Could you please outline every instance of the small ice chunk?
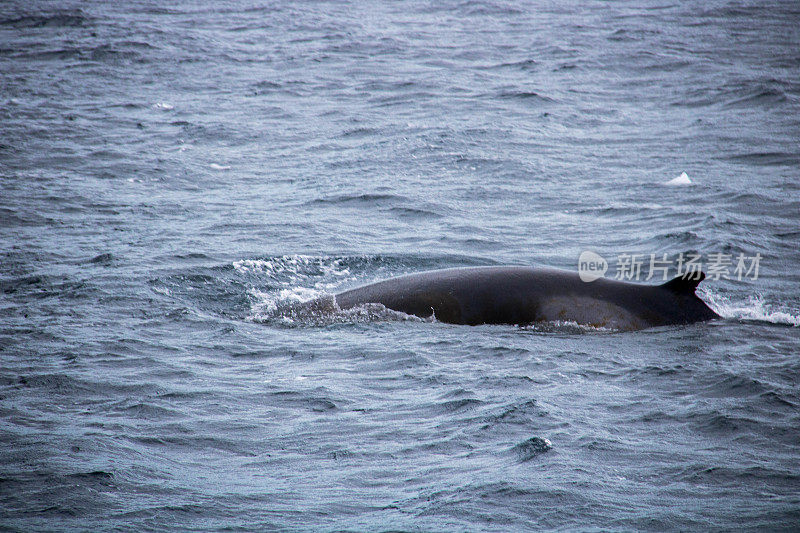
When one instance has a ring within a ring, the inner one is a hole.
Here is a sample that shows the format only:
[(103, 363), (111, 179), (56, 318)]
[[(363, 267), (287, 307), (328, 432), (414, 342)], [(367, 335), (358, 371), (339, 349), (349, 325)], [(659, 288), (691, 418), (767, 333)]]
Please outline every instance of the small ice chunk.
[(680, 175), (665, 183), (665, 185), (672, 186), (676, 186), (691, 185), (692, 183), (686, 172), (682, 172)]

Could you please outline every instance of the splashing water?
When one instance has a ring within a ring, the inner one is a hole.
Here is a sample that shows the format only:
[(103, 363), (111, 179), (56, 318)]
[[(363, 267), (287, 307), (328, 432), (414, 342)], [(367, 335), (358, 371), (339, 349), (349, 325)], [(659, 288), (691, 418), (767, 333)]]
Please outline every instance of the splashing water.
[(747, 321), (763, 322), (773, 324), (800, 327), (800, 312), (787, 309), (776, 309), (774, 304), (767, 303), (761, 294), (748, 296), (746, 303), (738, 303), (732, 302), (719, 294), (706, 289), (704, 295), (714, 310), (723, 318)]

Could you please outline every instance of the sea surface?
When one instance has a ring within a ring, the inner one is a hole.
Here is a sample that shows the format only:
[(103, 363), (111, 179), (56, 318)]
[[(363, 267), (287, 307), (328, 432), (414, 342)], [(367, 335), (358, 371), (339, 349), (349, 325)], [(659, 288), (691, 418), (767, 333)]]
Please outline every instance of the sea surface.
[[(798, 530), (800, 522), (800, 3), (788, 1), (517, 2), (457, 0), (423, 2), (85, 1), (9, 1), (0, 10), (0, 531), (243, 531)], [(707, 275), (715, 257), (732, 261), (700, 285), (700, 294), (723, 318), (708, 323), (623, 332), (568, 323), (469, 327), (417, 319), (371, 306), (348, 312), (302, 313), (301, 302), (395, 275), (448, 267), (510, 264), (575, 269), (584, 250), (607, 258), (611, 278), (630, 256), (669, 258), (700, 256)], [(741, 257), (750, 271), (734, 272)]]

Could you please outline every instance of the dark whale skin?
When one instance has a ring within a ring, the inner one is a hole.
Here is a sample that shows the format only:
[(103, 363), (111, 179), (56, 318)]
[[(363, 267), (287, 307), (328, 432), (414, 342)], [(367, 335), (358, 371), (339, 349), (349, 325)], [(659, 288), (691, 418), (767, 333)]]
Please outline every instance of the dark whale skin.
[(589, 326), (628, 330), (634, 330), (657, 326), (687, 324), (719, 318), (695, 293), (696, 287), (705, 276), (700, 272), (676, 278), (661, 285), (640, 284), (601, 278), (591, 282), (583, 282), (577, 273), (563, 270), (517, 266), (492, 266), (486, 267), (455, 268), (417, 273), (390, 279), (355, 288), (335, 295), (335, 303), (343, 310), (370, 303), (379, 303), (389, 309), (424, 318), (434, 317), (441, 322), (470, 325), (489, 324), (510, 324), (523, 325), (546, 321), (569, 321)]

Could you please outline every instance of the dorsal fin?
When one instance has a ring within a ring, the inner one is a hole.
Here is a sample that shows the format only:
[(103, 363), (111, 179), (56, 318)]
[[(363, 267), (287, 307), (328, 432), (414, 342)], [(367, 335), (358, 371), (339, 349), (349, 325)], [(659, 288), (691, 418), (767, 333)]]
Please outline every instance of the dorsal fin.
[(669, 281), (661, 285), (662, 288), (676, 293), (683, 294), (681, 293), (693, 294), (700, 282), (704, 280), (706, 276), (702, 271), (697, 271), (695, 272), (688, 272)]

